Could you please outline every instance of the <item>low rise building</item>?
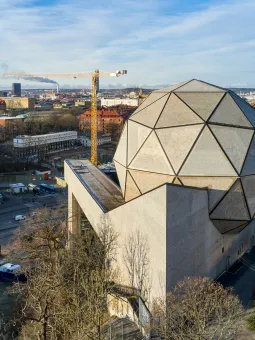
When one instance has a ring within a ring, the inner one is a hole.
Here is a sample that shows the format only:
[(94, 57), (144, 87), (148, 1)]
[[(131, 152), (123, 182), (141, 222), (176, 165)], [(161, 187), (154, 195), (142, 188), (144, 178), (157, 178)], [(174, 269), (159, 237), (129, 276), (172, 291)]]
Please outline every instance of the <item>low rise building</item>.
[[(111, 142), (111, 135), (109, 134), (98, 134), (97, 143), (97, 145), (101, 145), (106, 144)], [(91, 140), (90, 135), (80, 135), (78, 139), (82, 145), (89, 147), (91, 146)]]
[(11, 193), (16, 194), (20, 193), (24, 193), (27, 189), (27, 187), (22, 183), (16, 183), (14, 184), (10, 184), (10, 187)]
[(9, 109), (18, 109), (23, 108), (31, 110), (33, 110), (35, 106), (35, 100), (34, 98), (22, 97), (0, 97), (0, 101), (1, 99), (4, 100), (6, 103), (6, 108)]
[(24, 119), (23, 117), (12, 117), (4, 116), (0, 116), (0, 125), (6, 128), (10, 128), (19, 125), (23, 125)]
[(124, 105), (137, 107), (139, 104), (139, 100), (138, 98), (134, 98), (116, 97), (103, 97), (105, 98), (101, 98), (101, 106), (105, 106), (107, 107), (120, 105)]
[(0, 111), (6, 111), (6, 102), (4, 100), (0, 99)]
[(24, 135), (18, 136), (13, 139), (13, 143), (14, 147), (18, 148), (22, 148), (30, 146), (36, 146), (49, 144), (60, 143), (58, 142), (76, 141), (77, 139), (77, 132), (75, 131), (66, 131), (64, 132), (52, 133), (48, 134), (31, 136), (27, 135)]
[(26, 135), (22, 135), (18, 136), (13, 139), (14, 152), (17, 159), (32, 159), (35, 161), (40, 159), (40, 160), (44, 159), (45, 155), (52, 152), (53, 153), (57, 151), (69, 149), (73, 147), (77, 141), (77, 131), (66, 131), (64, 132), (55, 133), (40, 135), (30, 136)]

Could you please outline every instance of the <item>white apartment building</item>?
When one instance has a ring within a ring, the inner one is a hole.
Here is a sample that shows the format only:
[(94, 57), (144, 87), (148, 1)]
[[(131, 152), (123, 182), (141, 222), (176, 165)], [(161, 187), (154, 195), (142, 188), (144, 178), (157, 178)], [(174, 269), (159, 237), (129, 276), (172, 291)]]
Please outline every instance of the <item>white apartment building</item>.
[(107, 106), (107, 107), (119, 105), (136, 106), (140, 105), (139, 104), (139, 99), (137, 98), (123, 98), (117, 97), (115, 98), (102, 98), (101, 101), (101, 106)]
[(53, 133), (41, 135), (37, 135), (33, 136), (25, 135), (16, 136), (13, 140), (13, 144), (15, 148), (21, 148), (35, 146), (44, 145), (62, 142), (73, 141), (77, 140), (77, 132), (75, 131), (65, 131), (63, 132)]
[[(101, 145), (106, 144), (111, 142), (111, 134), (101, 134), (103, 135), (98, 135), (97, 144), (97, 145)], [(87, 136), (83, 135), (78, 138), (82, 145), (89, 147), (91, 146), (91, 139)]]

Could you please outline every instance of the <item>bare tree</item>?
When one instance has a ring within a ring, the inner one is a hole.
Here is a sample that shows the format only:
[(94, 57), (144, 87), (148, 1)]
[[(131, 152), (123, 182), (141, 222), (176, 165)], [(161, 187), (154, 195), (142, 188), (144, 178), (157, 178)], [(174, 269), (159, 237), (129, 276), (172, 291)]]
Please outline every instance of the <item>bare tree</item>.
[(110, 319), (107, 306), (107, 297), (113, 289), (117, 276), (117, 271), (109, 264), (108, 260), (113, 260), (115, 252), (115, 245), (117, 236), (107, 221), (99, 227), (98, 234), (88, 225), (81, 235), (73, 238), (71, 251), (65, 248), (67, 234), (66, 230), (67, 220), (63, 211), (64, 207), (55, 210), (43, 209), (24, 223), (12, 246), (14, 258), (19, 258), (26, 262), (24, 268), (28, 280), (26, 284), (16, 283), (14, 290), (18, 297), (19, 305), (16, 321), (20, 329), (19, 333), (21, 339), (65, 340), (96, 339), (100, 340), (107, 339), (105, 328)]
[(147, 236), (142, 233), (142, 232), (138, 230), (134, 233), (130, 233), (125, 241), (124, 248), (124, 262), (127, 270), (129, 282), (130, 286), (137, 289), (141, 292), (141, 296), (146, 300), (148, 299), (150, 290), (150, 272), (149, 249)]
[(213, 281), (208, 278), (192, 278), (188, 277), (177, 284), (175, 288), (164, 297), (155, 300), (152, 308), (153, 322), (153, 326), (157, 333), (162, 339), (175, 340), (188, 340), (233, 339), (240, 327), (240, 321), (243, 314), (243, 308), (237, 296), (232, 295), (232, 289), (226, 289), (219, 283)]

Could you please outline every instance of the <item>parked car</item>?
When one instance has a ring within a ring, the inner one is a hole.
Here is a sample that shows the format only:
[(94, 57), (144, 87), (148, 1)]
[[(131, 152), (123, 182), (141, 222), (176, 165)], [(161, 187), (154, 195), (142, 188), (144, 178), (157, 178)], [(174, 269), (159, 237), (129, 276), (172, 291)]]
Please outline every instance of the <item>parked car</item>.
[(12, 280), (26, 281), (26, 277), (25, 276), (21, 271), (21, 266), (18, 264), (6, 263), (2, 265), (0, 265), (0, 280), (9, 280), (14, 281)]
[(15, 218), (16, 221), (24, 220), (26, 218), (25, 215), (16, 215)]

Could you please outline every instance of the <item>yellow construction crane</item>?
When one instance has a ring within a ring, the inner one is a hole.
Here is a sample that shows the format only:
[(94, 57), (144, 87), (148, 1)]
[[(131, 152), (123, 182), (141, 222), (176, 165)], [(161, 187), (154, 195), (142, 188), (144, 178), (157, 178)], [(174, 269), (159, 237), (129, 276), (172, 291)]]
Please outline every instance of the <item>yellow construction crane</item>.
[(91, 162), (96, 165), (98, 164), (97, 153), (97, 92), (99, 81), (99, 77), (118, 77), (122, 75), (127, 74), (127, 70), (118, 70), (115, 72), (100, 72), (97, 68), (94, 72), (90, 72), (86, 73), (82, 72), (78, 73), (49, 74), (29, 74), (20, 72), (18, 73), (4, 73), (3, 76), (21, 78), (33, 78), (33, 80), (37, 80), (34, 78), (73, 78), (71, 79), (81, 78), (92, 77), (91, 102)]

